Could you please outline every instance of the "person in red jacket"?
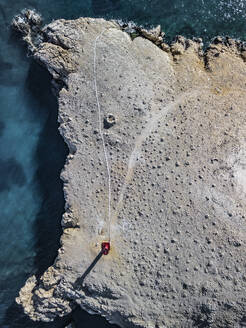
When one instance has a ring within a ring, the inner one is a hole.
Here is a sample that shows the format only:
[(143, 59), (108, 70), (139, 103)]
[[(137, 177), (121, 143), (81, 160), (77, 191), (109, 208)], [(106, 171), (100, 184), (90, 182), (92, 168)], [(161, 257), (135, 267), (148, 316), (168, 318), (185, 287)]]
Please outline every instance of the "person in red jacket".
[(102, 242), (101, 246), (101, 250), (103, 254), (103, 255), (107, 255), (109, 253), (110, 249), (110, 242)]

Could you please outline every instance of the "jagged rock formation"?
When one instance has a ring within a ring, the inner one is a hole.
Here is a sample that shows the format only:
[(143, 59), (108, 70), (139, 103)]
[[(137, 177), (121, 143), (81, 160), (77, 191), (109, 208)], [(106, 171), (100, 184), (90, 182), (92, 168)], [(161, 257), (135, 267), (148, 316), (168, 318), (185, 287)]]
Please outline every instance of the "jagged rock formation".
[[(243, 43), (226, 38), (217, 37), (204, 54), (201, 40), (188, 40), (180, 36), (170, 46), (161, 41), (164, 36), (159, 28), (149, 33), (137, 28), (129, 36), (126, 26), (102, 19), (82, 18), (72, 21), (58, 20), (34, 32), (25, 13), (20, 22), (27, 24), (25, 38), (35, 59), (45, 65), (54, 78), (54, 84), (58, 91), (60, 132), (71, 150), (60, 178), (63, 178), (66, 209), (62, 222), (64, 229), (58, 256), (53, 266), (48, 269), (41, 278), (31, 277), (21, 291), (17, 300), (33, 320), (49, 321), (69, 313), (76, 303), (88, 311), (98, 313), (123, 327), (243, 327), (246, 322), (245, 300), (246, 184), (245, 172), (246, 136), (245, 121), (246, 49)], [(88, 275), (84, 274), (99, 252), (101, 242), (108, 238), (107, 201), (107, 177), (101, 140), (98, 132), (98, 118), (93, 79), (93, 68), (95, 39), (101, 33), (97, 46), (97, 76), (100, 101), (105, 121), (111, 123), (103, 127), (110, 160), (113, 190), (111, 228), (112, 249), (108, 255), (101, 258)], [(21, 29), (17, 18), (13, 24)]]

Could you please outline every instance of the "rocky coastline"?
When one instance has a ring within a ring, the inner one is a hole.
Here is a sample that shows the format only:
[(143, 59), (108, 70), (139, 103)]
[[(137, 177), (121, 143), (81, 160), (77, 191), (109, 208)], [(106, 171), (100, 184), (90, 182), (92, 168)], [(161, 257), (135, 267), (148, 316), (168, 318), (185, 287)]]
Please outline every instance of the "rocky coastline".
[[(246, 285), (245, 264), (246, 220), (246, 162), (245, 95), (246, 81), (246, 47), (243, 42), (229, 38), (216, 37), (205, 51), (201, 39), (188, 40), (180, 35), (170, 44), (165, 43), (165, 35), (160, 26), (149, 31), (135, 25), (101, 19), (87, 18), (72, 20), (57, 20), (43, 27), (40, 15), (30, 10), (26, 10), (13, 19), (13, 27), (21, 32), (32, 57), (46, 67), (53, 78), (53, 87), (58, 99), (60, 132), (70, 150), (61, 177), (64, 183), (65, 211), (62, 221), (63, 231), (60, 248), (54, 264), (39, 278), (33, 276), (28, 279), (17, 299), (31, 319), (39, 321), (52, 321), (55, 317), (67, 315), (77, 304), (90, 313), (97, 313), (122, 327), (166, 328), (187, 327), (243, 327), (246, 323), (245, 296)], [(107, 202), (107, 175), (98, 128), (98, 118), (94, 85), (95, 40), (100, 35), (97, 44), (97, 78), (100, 102), (104, 121), (113, 116), (114, 124), (104, 125), (104, 133), (109, 158), (112, 181), (111, 249), (108, 255), (102, 257), (90, 268), (100, 252), (101, 242), (108, 238)]]

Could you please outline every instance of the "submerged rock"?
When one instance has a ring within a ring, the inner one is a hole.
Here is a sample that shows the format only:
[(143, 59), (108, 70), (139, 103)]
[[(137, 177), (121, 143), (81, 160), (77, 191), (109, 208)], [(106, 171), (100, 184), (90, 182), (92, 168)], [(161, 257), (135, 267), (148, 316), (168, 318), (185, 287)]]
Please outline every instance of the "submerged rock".
[[(71, 151), (61, 176), (64, 182), (64, 194), (66, 203), (60, 249), (54, 265), (48, 269), (41, 278), (30, 277), (16, 300), (33, 320), (51, 321), (57, 316), (62, 316), (70, 312), (77, 304), (91, 313), (98, 313), (122, 327), (241, 327), (245, 321), (245, 300), (246, 182), (245, 175), (246, 133), (245, 88), (246, 82), (245, 49), (240, 42), (217, 39), (203, 54), (200, 39), (190, 40), (180, 37), (169, 47), (165, 45), (157, 46), (146, 37), (139, 36), (132, 39), (117, 23), (102, 19), (82, 18), (73, 21), (57, 20), (40, 30), (44, 40), (35, 46), (34, 58), (45, 65), (54, 78), (58, 91), (60, 132)], [(108, 221), (108, 183), (102, 142), (99, 131), (98, 112), (94, 83), (95, 78), (94, 61), (96, 65), (98, 96), (102, 112), (101, 122), (110, 164), (112, 199), (112, 215)], [(109, 229), (111, 238), (111, 248), (109, 254), (100, 258), (101, 242), (109, 240)], [(109, 115), (117, 120), (108, 129), (103, 127), (103, 119)], [(96, 59), (95, 56), (95, 41), (97, 37)]]

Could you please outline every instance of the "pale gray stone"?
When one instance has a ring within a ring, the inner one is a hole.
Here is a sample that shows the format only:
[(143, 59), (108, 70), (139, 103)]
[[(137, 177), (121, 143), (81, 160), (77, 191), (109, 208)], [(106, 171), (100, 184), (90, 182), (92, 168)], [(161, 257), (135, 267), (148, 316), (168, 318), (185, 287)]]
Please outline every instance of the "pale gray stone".
[[(26, 37), (28, 28), (24, 26), (25, 38), (35, 58), (45, 66), (53, 76), (58, 90), (60, 132), (69, 148), (70, 152), (61, 176), (64, 183), (64, 193), (66, 204), (60, 250), (54, 265), (48, 269), (39, 280), (32, 276), (21, 290), (17, 301), (33, 320), (49, 321), (69, 313), (76, 304), (91, 313), (98, 313), (122, 327), (217, 327), (241, 327), (245, 322), (245, 250), (246, 228), (245, 224), (246, 162), (246, 120), (245, 101), (246, 69), (240, 44), (223, 39), (213, 45), (203, 54), (200, 40), (188, 40), (179, 36), (168, 52), (166, 44), (159, 47), (146, 38), (140, 36), (133, 39), (116, 23), (102, 19), (82, 18), (73, 21), (57, 20), (42, 29), (42, 35), (35, 44)], [(95, 95), (93, 64), (95, 40), (101, 34), (97, 42), (97, 81), (103, 120), (114, 117), (113, 123), (103, 127), (109, 159), (112, 182), (111, 250), (107, 256), (103, 256), (85, 277), (86, 272), (100, 251), (101, 242), (108, 240), (109, 223), (107, 216), (107, 203), (108, 199), (107, 178), (102, 142), (100, 138), (97, 105)], [(156, 31), (159, 37), (161, 31), (159, 27)]]

